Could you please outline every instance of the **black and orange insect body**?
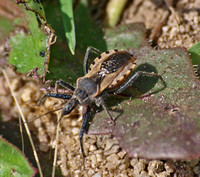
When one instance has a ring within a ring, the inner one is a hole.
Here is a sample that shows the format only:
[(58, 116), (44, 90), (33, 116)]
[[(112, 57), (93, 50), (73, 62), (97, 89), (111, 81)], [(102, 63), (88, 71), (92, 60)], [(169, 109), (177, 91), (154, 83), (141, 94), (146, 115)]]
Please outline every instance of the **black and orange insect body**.
[(93, 96), (97, 96), (105, 90), (111, 90), (115, 88), (122, 83), (123, 83), (126, 78), (127, 77), (131, 74), (132, 70), (136, 67), (136, 63), (137, 61), (131, 54), (126, 51), (122, 50), (110, 50), (108, 51), (103, 53), (95, 59), (93, 63), (91, 64), (89, 69), (85, 76), (81, 78), (90, 78), (94, 80), (95, 79), (97, 80), (98, 88), (97, 93)]
[[(137, 59), (132, 56), (129, 52), (122, 50), (110, 50), (101, 54), (96, 48), (89, 47), (86, 53), (84, 63), (84, 68), (85, 76), (78, 78), (76, 84), (76, 88), (73, 87), (61, 80), (56, 82), (56, 89), (58, 85), (60, 85), (71, 90), (73, 93), (72, 95), (55, 93), (48, 93), (43, 96), (40, 102), (41, 102), (47, 97), (51, 97), (63, 99), (70, 99), (63, 107), (60, 119), (58, 120), (60, 121), (62, 117), (68, 114), (78, 106), (76, 105), (81, 105), (85, 107), (83, 114), (83, 121), (82, 126), (80, 132), (80, 140), (81, 150), (83, 154), (83, 158), (85, 156), (83, 148), (82, 139), (87, 127), (89, 121), (91, 108), (91, 103), (95, 102), (97, 106), (102, 106), (106, 112), (113, 124), (115, 124), (115, 120), (113, 119), (106, 106), (103, 99), (104, 96), (110, 94), (117, 94), (121, 92), (134, 82), (141, 73), (148, 76), (160, 76), (154, 73), (148, 73), (140, 71), (136, 72), (134, 75), (130, 76), (130, 75), (136, 66)], [(99, 55), (90, 66), (88, 70), (88, 60), (91, 50)]]

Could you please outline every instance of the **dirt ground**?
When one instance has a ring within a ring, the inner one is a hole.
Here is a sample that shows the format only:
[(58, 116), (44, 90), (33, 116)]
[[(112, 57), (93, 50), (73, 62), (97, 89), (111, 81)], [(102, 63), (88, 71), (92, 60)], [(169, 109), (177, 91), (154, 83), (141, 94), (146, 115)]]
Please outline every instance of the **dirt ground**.
[[(135, 177), (145, 177), (149, 176), (156, 177), (167, 177), (174, 176), (187, 177), (200, 176), (200, 163), (199, 159), (190, 161), (158, 160), (151, 160), (128, 158), (127, 154), (120, 148), (115, 138), (110, 135), (93, 136), (85, 135), (84, 140), (84, 145), (87, 156), (84, 167), (80, 150), (79, 137), (79, 132), (82, 122), (81, 118), (77, 119), (78, 112), (76, 111), (68, 118), (66, 118), (61, 121), (59, 138), (58, 141), (58, 157), (57, 164), (61, 169), (63, 176), (69, 176), (76, 177), (83, 176), (100, 177), (104, 176), (113, 177), (111, 176), (120, 177), (132, 176)], [(188, 48), (200, 41), (200, 0), (178, 0), (175, 9), (176, 14), (172, 13), (164, 2), (165, 1), (157, 0), (152, 1), (150, 0), (135, 0), (127, 5), (121, 19), (120, 24), (127, 24), (135, 22), (144, 22), (148, 30), (154, 31), (161, 24), (162, 24), (159, 35), (157, 40), (158, 48), (184, 47)], [(8, 71), (10, 80), (15, 91), (24, 114), (28, 121), (38, 116), (59, 107), (61, 101), (53, 99), (47, 99), (42, 106), (38, 107), (36, 104), (43, 94), (42, 92), (38, 90), (38, 83), (34, 80), (30, 80), (28, 81), (23, 78), (16, 77), (14, 74)], [(57, 117), (57, 113), (52, 113), (35, 120), (30, 124), (30, 128), (38, 138), (40, 143), (39, 149), (44, 152), (49, 152), (49, 147), (53, 144), (50, 140), (54, 134)], [(8, 110), (12, 107), (11, 111), (3, 111), (3, 118), (10, 119), (13, 117), (17, 117), (18, 111), (11, 96), (8, 96), (10, 92), (6, 84), (5, 80), (1, 75), (0, 79), (0, 83), (4, 83), (0, 87), (0, 104), (2, 110)]]

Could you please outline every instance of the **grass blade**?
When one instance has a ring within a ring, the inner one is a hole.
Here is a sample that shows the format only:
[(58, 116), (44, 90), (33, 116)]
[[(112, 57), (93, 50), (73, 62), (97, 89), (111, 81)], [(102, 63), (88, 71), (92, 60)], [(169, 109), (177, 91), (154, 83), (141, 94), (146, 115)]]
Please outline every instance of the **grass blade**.
[(76, 43), (75, 28), (74, 23), (73, 8), (73, 4), (72, 0), (60, 0), (62, 16), (65, 33), (65, 37), (66, 36), (69, 48), (72, 54), (74, 55), (75, 47)]

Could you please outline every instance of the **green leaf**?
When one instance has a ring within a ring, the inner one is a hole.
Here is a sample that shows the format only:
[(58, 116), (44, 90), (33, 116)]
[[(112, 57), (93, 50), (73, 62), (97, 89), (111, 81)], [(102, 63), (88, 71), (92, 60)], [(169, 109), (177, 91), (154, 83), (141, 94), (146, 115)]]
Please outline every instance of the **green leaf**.
[(66, 50), (67, 46), (65, 39), (65, 33), (62, 24), (61, 17), (62, 17), (59, 7), (58, 9), (59, 2), (53, 1), (50, 3), (44, 3), (45, 11), (48, 21), (51, 25), (55, 32), (57, 36), (57, 40), (55, 44), (51, 48), (51, 58), (49, 65), (49, 73), (47, 73), (46, 79), (56, 81), (54, 80), (62, 79), (71, 84), (75, 83), (78, 77), (81, 77), (83, 74), (83, 61), (86, 49), (89, 46), (93, 46), (103, 51), (105, 51), (107, 48), (103, 34), (102, 30), (96, 26), (93, 22), (89, 12), (89, 9), (87, 5), (87, 1), (81, 1), (74, 14), (75, 22), (78, 26), (76, 30), (77, 43), (76, 54), (74, 57), (69, 50)]
[(73, 55), (74, 55), (76, 43), (75, 30), (74, 22), (73, 9), (73, 1), (71, 0), (60, 0), (61, 8), (61, 10), (63, 22), (65, 32), (65, 36), (66, 36), (69, 47), (70, 50)]
[(27, 16), (29, 20), (29, 33), (25, 33), (24, 31), (20, 31), (16, 34), (11, 37), (9, 41), (9, 45), (11, 49), (10, 51), (9, 64), (11, 64), (15, 66), (17, 72), (24, 73), (26, 73), (36, 68), (39, 68), (38, 72), (40, 76), (43, 75), (45, 68), (44, 61), (45, 63), (45, 56), (41, 55), (41, 52), (46, 51), (46, 35), (41, 29), (37, 27), (37, 20), (35, 14), (32, 12), (27, 12)]
[[(46, 24), (44, 11), (42, 6), (40, 2), (26, 1), (26, 3), (23, 1), (16, 1), (19, 3), (23, 3), (24, 5), (19, 5), (16, 8), (14, 3), (11, 7), (15, 7), (17, 11), (21, 12), (20, 15), (16, 15), (15, 20), (15, 24), (13, 25), (15, 32), (10, 35), (8, 39), (9, 53), (9, 64), (13, 65), (17, 72), (25, 74), (31, 71), (36, 72), (40, 77), (44, 77), (46, 73), (48, 67), (49, 57), (51, 38), (53, 32), (50, 27)], [(28, 10), (24, 10), (24, 6), (26, 9)]]
[(192, 64), (195, 65), (200, 65), (200, 42), (194, 45), (190, 48), (189, 49), (190, 56), (192, 60)]
[(33, 168), (27, 160), (22, 154), (19, 150), (19, 149), (14, 146), (6, 141), (6, 140), (0, 137), (0, 167), (1, 165), (0, 172), (0, 176), (3, 177), (7, 176), (14, 177), (29, 177), (34, 176), (35, 172)]
[(46, 22), (46, 19), (44, 9), (40, 1), (41, 0), (35, 0), (37, 1), (33, 0), (25, 0), (27, 1), (21, 0), (16, 0), (16, 3), (19, 4), (21, 3), (24, 4), (25, 8), (30, 11), (32, 11), (36, 13), (40, 16), (40, 18), (44, 19)]
[[(13, 1), (4, 1), (0, 0), (3, 2), (1, 4), (0, 2), (0, 7), (2, 10), (0, 12), (0, 45), (2, 45), (4, 44), (7, 37), (14, 29), (14, 25), (22, 25), (19, 23), (23, 21), (17, 20), (18, 18), (19, 20), (19, 16), (23, 16), (24, 14), (23, 10), (19, 9), (18, 5), (17, 4), (12, 2)], [(11, 13), (10, 12), (9, 7), (12, 7), (12, 11), (16, 12), (15, 13), (15, 15), (14, 15)]]

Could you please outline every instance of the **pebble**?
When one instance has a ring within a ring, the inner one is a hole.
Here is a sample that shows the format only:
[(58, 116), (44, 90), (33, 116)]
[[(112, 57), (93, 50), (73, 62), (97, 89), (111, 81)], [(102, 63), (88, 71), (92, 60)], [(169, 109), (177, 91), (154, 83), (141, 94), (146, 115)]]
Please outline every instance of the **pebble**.
[(164, 169), (164, 163), (162, 161), (156, 160), (152, 160), (154, 161), (150, 161), (148, 167), (149, 175), (153, 176), (154, 175), (157, 173), (159, 173), (163, 171)]
[(170, 173), (174, 172), (176, 167), (175, 166), (171, 161), (167, 161), (164, 165), (165, 170), (169, 173)]
[(119, 158), (116, 154), (112, 154), (106, 158), (106, 160), (112, 162), (120, 160), (119, 159)]
[(78, 127), (74, 127), (73, 129), (72, 127), (72, 134), (74, 135), (78, 135), (79, 133), (79, 128)]
[(158, 174), (156, 174), (156, 177), (170, 177), (171, 175), (165, 171), (163, 172), (162, 172)]
[(120, 151), (117, 155), (122, 159), (126, 154), (126, 152), (122, 150), (123, 151)]
[(120, 148), (119, 145), (113, 145), (112, 148), (104, 152), (105, 155), (115, 154), (118, 153)]
[(44, 152), (48, 152), (49, 151), (49, 147), (47, 143), (41, 142), (39, 146), (40, 151)]
[(91, 165), (93, 169), (97, 166), (97, 160), (96, 155), (92, 155), (90, 159), (91, 159)]
[(101, 177), (101, 172), (97, 172), (99, 173), (95, 173), (92, 177)]
[(100, 154), (96, 154), (97, 162), (102, 162), (103, 160), (103, 158), (102, 153), (98, 153)]
[(93, 151), (97, 150), (97, 147), (95, 145), (91, 145), (89, 148), (89, 151), (93, 152)]
[(139, 162), (135, 164), (134, 167), (134, 173), (136, 174), (140, 174), (146, 167), (146, 165), (144, 163), (140, 162)]

